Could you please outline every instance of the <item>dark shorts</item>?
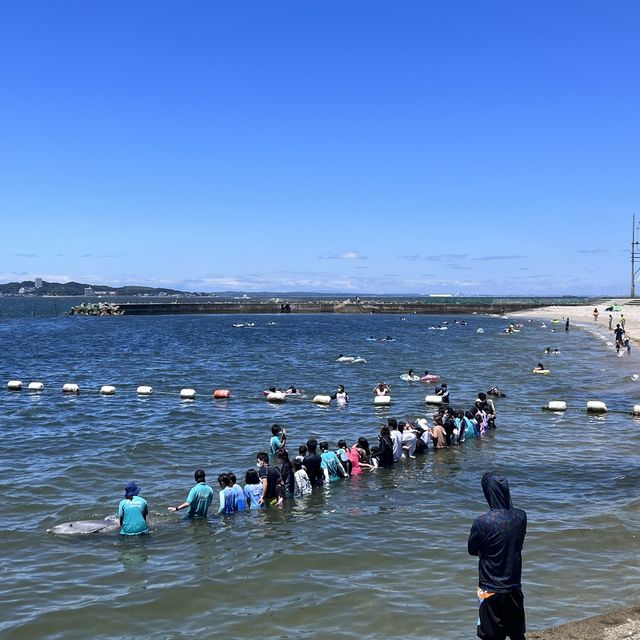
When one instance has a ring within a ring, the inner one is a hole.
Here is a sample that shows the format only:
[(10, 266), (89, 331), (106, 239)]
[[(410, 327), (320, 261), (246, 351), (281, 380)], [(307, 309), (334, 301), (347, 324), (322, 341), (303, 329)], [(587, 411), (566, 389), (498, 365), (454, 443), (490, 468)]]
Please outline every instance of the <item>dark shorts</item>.
[(506, 593), (499, 593), (481, 601), (479, 609), (477, 629), (477, 636), (483, 640), (505, 640), (506, 636), (513, 640), (524, 640), (526, 631), (525, 622), (524, 599), (522, 591), (514, 591)]

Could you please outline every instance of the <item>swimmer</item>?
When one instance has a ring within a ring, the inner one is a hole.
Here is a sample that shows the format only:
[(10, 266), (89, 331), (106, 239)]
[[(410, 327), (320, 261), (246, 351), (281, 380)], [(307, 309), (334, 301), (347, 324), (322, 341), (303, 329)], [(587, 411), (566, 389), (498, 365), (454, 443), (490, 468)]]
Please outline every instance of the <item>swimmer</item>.
[(534, 371), (541, 371), (545, 370), (545, 368), (543, 364), (539, 362), (535, 368), (534, 366)]
[(340, 404), (347, 404), (349, 400), (349, 396), (345, 389), (344, 385), (340, 384), (337, 388), (336, 393), (331, 395), (331, 399), (335, 399)]
[(496, 386), (493, 387), (487, 391), (487, 394), (496, 397), (505, 397), (506, 395), (501, 389)]
[(382, 381), (375, 386), (373, 391), (375, 396), (390, 396), (390, 389), (388, 385)]

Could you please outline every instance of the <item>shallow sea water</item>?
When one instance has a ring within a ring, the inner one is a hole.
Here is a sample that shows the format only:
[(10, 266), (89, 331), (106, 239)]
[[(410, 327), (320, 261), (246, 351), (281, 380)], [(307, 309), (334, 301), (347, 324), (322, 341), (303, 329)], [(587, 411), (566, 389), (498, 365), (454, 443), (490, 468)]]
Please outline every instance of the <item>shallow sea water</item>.
[[(627, 414), (640, 399), (636, 353), (618, 359), (606, 340), (584, 328), (526, 322), (520, 334), (500, 335), (506, 321), (493, 317), (294, 315), (270, 316), (179, 316), (95, 318), (38, 317), (4, 318), (0, 323), (2, 387), (0, 391), (0, 486), (6, 502), (0, 536), (0, 635), (9, 638), (187, 638), (192, 636), (246, 638), (471, 638), (475, 635), (477, 560), (467, 555), (466, 540), (473, 518), (487, 509), (479, 483), (483, 472), (497, 469), (509, 477), (514, 503), (529, 513), (523, 576), (529, 628), (533, 630), (637, 602), (640, 573), (638, 561), (640, 422)], [(400, 381), (407, 368), (437, 372), (450, 386), (452, 407), (467, 409), (479, 391), (499, 384), (509, 396), (496, 400), (499, 428), (483, 439), (399, 463), (393, 468), (339, 483), (283, 507), (188, 523), (165, 509), (185, 499), (197, 467), (205, 468), (212, 483), (219, 472), (234, 470), (240, 479), (267, 445), (274, 421), (286, 426), (292, 450), (312, 436), (335, 442), (364, 435), (374, 442), (378, 425), (389, 417), (412, 418), (431, 414), (423, 399), (434, 386)], [(116, 534), (64, 537), (47, 534), (46, 528), (68, 520), (102, 518), (114, 513), (127, 480), (138, 481), (150, 506), (151, 536), (123, 540)], [(274, 406), (264, 401), (262, 389), (293, 383), (305, 390), (305, 396)], [(312, 395), (332, 392), (341, 382), (352, 398), (347, 408), (313, 406)], [(372, 406), (372, 388), (381, 378), (392, 386), (393, 406), (381, 410)], [(44, 382), (42, 394), (5, 391), (9, 379)], [(604, 400), (612, 411), (604, 416), (588, 415), (584, 409), (589, 399)], [(540, 409), (551, 399), (567, 400), (570, 410), (558, 415)], [(334, 362), (339, 353), (366, 358), (366, 364), (347, 365)], [(226, 402), (211, 399), (213, 388), (230, 388), (235, 396)], [(65, 397), (60, 390), (65, 381), (80, 384), (80, 396)], [(549, 376), (531, 375), (531, 367), (541, 360), (553, 371)], [(138, 398), (134, 390), (143, 383), (154, 387), (154, 396)], [(115, 397), (101, 397), (97, 392), (103, 383), (117, 386)], [(181, 401), (179, 389), (196, 388), (196, 401)], [(561, 356), (544, 356), (544, 347), (560, 348)], [(394, 342), (367, 341), (367, 337), (394, 336)], [(446, 332), (427, 328), (448, 319)], [(255, 327), (234, 328), (237, 323), (255, 323)]]

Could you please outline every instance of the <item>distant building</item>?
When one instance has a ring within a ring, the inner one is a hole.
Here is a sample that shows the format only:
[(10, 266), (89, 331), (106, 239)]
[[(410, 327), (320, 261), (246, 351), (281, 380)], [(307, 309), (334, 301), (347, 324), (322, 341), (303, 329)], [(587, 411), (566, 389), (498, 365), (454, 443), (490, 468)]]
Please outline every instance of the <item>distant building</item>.
[(38, 278), (35, 278), (34, 283), (35, 289), (39, 289), (42, 288), (42, 278)]
[(95, 295), (94, 290), (90, 287), (86, 287), (84, 290), (84, 296), (93, 296)]

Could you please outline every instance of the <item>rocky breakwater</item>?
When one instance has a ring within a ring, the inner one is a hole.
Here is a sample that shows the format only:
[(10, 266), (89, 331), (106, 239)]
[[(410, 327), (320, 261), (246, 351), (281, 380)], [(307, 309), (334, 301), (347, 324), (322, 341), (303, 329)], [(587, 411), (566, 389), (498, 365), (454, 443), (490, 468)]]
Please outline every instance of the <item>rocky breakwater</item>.
[(123, 315), (123, 312), (117, 304), (107, 302), (93, 303), (86, 303), (84, 302), (79, 305), (74, 306), (70, 308), (66, 315), (99, 316), (114, 316)]

